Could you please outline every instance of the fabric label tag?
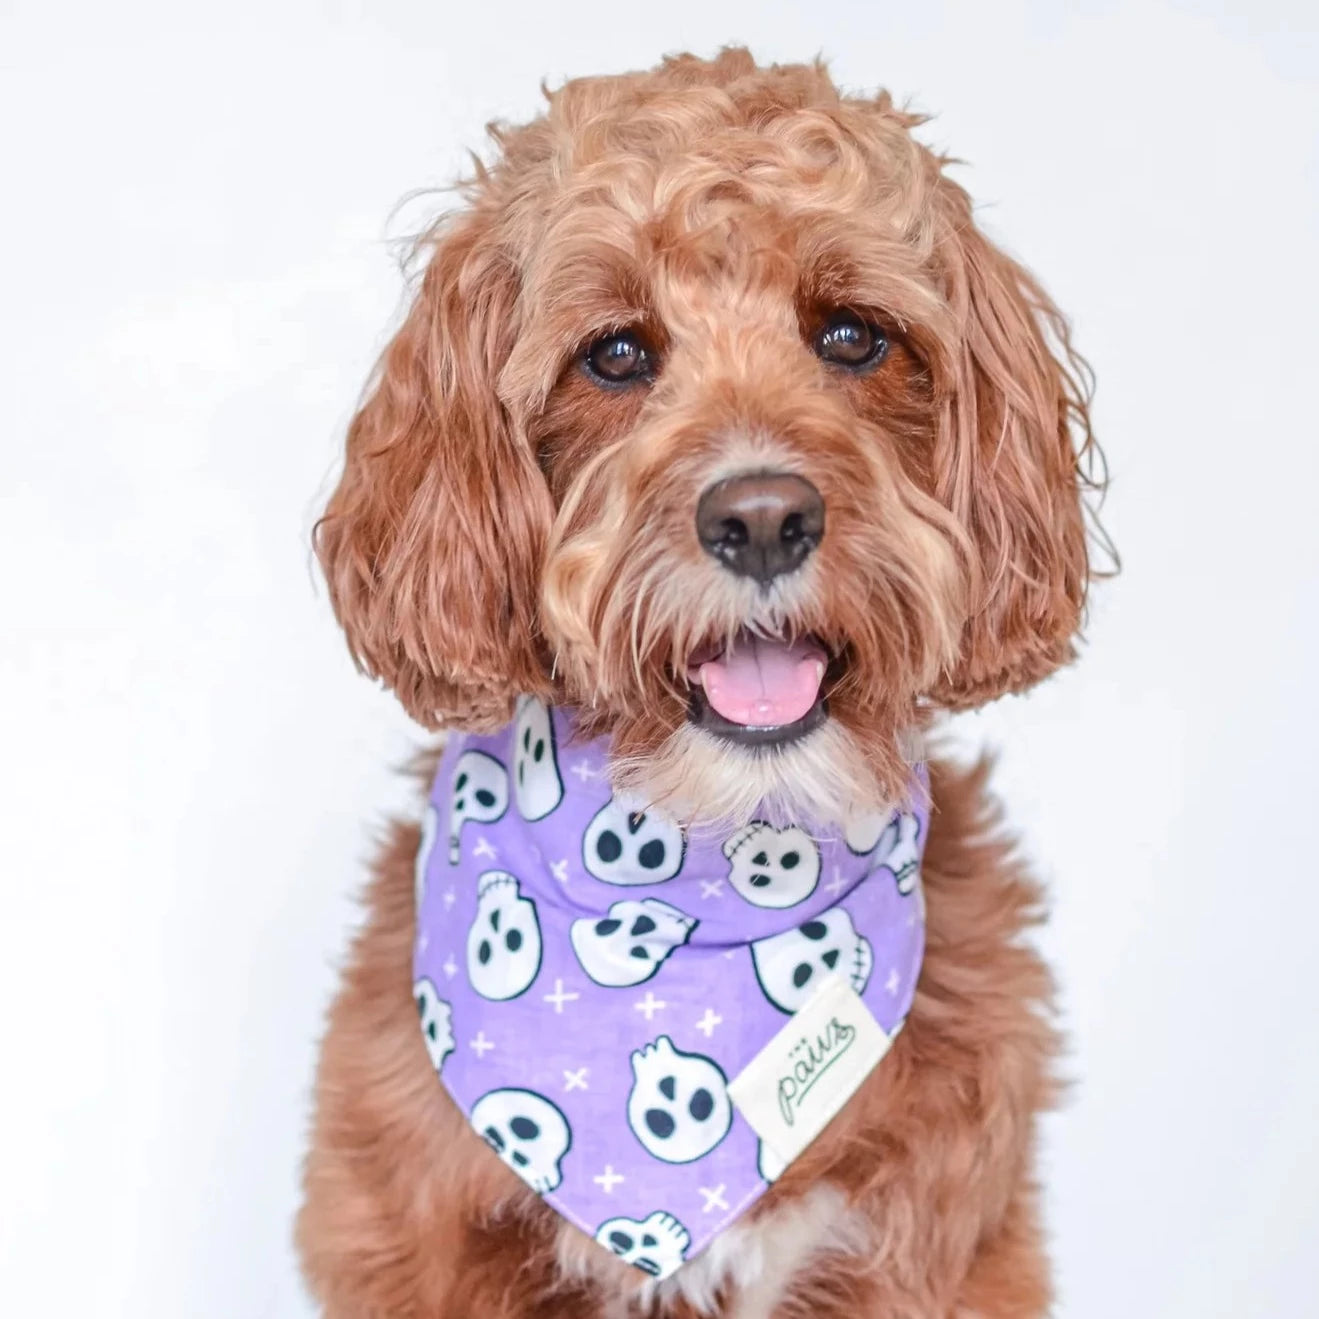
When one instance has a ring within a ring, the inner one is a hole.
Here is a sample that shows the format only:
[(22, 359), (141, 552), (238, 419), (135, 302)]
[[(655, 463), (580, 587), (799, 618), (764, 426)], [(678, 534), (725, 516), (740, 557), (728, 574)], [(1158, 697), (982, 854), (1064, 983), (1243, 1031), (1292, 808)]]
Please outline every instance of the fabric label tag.
[(847, 981), (831, 974), (729, 1086), (727, 1091), (735, 1106), (775, 1158), (761, 1164), (790, 1164), (843, 1106), (887, 1052), (892, 1041)]

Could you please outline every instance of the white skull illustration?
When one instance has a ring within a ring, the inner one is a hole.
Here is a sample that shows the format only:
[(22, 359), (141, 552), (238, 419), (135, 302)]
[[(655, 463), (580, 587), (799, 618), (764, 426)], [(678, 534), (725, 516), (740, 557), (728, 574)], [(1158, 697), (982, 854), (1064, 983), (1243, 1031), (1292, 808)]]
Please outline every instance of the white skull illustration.
[(466, 750), (458, 758), (453, 772), (449, 834), (449, 857), (451, 864), (457, 864), (460, 857), (460, 838), (463, 825), (470, 820), (488, 824), (502, 817), (508, 806), (508, 777), (504, 766), (492, 756), (478, 750)]
[(666, 1212), (657, 1210), (642, 1220), (620, 1217), (609, 1219), (600, 1226), (594, 1239), (621, 1259), (653, 1277), (662, 1279), (671, 1275), (681, 1266), (690, 1243), (690, 1235), (680, 1221)]
[(428, 802), (422, 822), (420, 838), (415, 864), (415, 899), (416, 911), (420, 911), (425, 896), (427, 871), (438, 831), (438, 813), (434, 805)]
[(659, 883), (673, 878), (681, 868), (684, 846), (682, 831), (676, 823), (658, 812), (631, 805), (612, 797), (590, 822), (583, 839), (583, 860), (588, 873), (605, 882), (622, 886)]
[(467, 968), (470, 982), (478, 994), (490, 1000), (507, 1000), (522, 994), (533, 982), (539, 970), (542, 956), (542, 940), (535, 903), (521, 896), (518, 880), (506, 871), (493, 870), (482, 873), (478, 882), (478, 908), (467, 938)]
[(728, 1132), (733, 1119), (723, 1071), (708, 1057), (676, 1050), (668, 1036), (663, 1036), (630, 1055), (634, 1079), (627, 1107), (629, 1125), (649, 1154), (668, 1163), (688, 1163), (699, 1159), (720, 1143)]
[(894, 876), (899, 893), (906, 895), (911, 893), (919, 880), (920, 850), (919, 846), (920, 826), (918, 818), (910, 814), (895, 815), (880, 836), (874, 857), (877, 868), (887, 868)]
[(434, 984), (428, 978), (421, 978), (414, 983), (413, 993), (417, 1008), (424, 1042), (432, 1064), (437, 1072), (441, 1071), (444, 1060), (455, 1046), (452, 1028), (452, 1016), (451, 1005), (440, 998)]
[(527, 820), (539, 820), (550, 814), (559, 804), (563, 796), (563, 783), (558, 769), (555, 742), (550, 712), (544, 703), (532, 696), (527, 695), (520, 698), (514, 735), (514, 792), (519, 813)]
[(537, 1093), (517, 1088), (506, 1088), (489, 1092), (478, 1100), (471, 1110), (470, 1123), (505, 1163), (539, 1194), (554, 1190), (562, 1180), (561, 1162), (571, 1145), (571, 1130), (562, 1112), (550, 1101)]
[(725, 841), (723, 851), (730, 864), (729, 880), (740, 896), (757, 906), (778, 909), (794, 906), (809, 897), (818, 884), (821, 863), (818, 845), (797, 825), (780, 829), (759, 820), (745, 826)]
[(654, 898), (624, 900), (611, 904), (605, 918), (580, 918), (572, 923), (570, 931), (571, 942), (579, 962), (590, 978), (598, 984), (610, 987), (634, 986), (651, 978), (673, 949), (686, 942), (698, 922), (671, 905)]
[(767, 1183), (772, 1183), (777, 1180), (787, 1166), (786, 1161), (765, 1144), (763, 1139), (758, 1142), (757, 1168), (760, 1175)]
[(874, 850), (885, 827), (892, 818), (891, 811), (878, 811), (854, 815), (848, 819), (844, 831), (845, 842), (850, 851), (859, 855), (867, 855)]
[(836, 974), (847, 980), (857, 993), (864, 991), (874, 963), (871, 944), (856, 932), (850, 915), (840, 907), (834, 907), (795, 929), (751, 943), (756, 975), (767, 998), (782, 1011), (791, 1014), (800, 1008), (827, 975)]

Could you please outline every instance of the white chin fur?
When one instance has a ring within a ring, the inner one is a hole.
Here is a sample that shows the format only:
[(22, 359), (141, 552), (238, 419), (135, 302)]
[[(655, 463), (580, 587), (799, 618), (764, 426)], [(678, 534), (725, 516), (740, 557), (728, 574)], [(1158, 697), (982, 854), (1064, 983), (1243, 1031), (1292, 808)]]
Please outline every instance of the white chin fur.
[[(610, 772), (616, 790), (656, 805), (687, 824), (742, 824), (760, 808), (780, 809), (790, 818), (827, 826), (891, 805), (881, 799), (881, 792), (851, 736), (829, 720), (799, 740), (781, 748), (750, 748), (738, 746), (687, 723), (674, 733), (656, 755), (643, 760), (614, 762)], [(914, 760), (920, 752), (914, 738), (908, 756)]]

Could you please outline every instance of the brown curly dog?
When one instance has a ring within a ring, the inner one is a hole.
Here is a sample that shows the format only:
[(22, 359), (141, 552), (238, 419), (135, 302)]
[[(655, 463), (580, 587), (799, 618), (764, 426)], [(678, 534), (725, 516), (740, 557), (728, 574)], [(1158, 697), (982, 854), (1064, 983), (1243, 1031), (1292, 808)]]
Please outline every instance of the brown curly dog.
[[(567, 82), (533, 123), (492, 129), (498, 157), (466, 186), (467, 206), (424, 237), (420, 288), (349, 430), (345, 470), (318, 530), (317, 547), (352, 654), (428, 728), (491, 730), (508, 722), (521, 692), (573, 710), (585, 735), (612, 738), (611, 780), (687, 822), (741, 818), (769, 799), (834, 820), (900, 792), (937, 716), (1029, 687), (1070, 660), (1091, 574), (1082, 499), (1093, 486), (1086, 381), (1060, 316), (1031, 276), (978, 232), (969, 200), (889, 98), (843, 96), (820, 65), (761, 67), (736, 48), (710, 61), (678, 56), (652, 72)], [(629, 1315), (913, 1319), (1043, 1316), (1051, 1299), (1031, 1170), (1035, 1115), (1052, 1100), (1050, 977), (1022, 933), (1039, 914), (1038, 892), (998, 833), (984, 775), (931, 760), (932, 817), (923, 870), (927, 956), (904, 1030), (840, 1114), (734, 1226), (664, 1282), (646, 1279), (569, 1224), (491, 1154), (434, 1077), (411, 996), (416, 825), (398, 825), (382, 854), (323, 1048), (299, 1242), (309, 1283), (329, 1316), (590, 1319)], [(790, 735), (715, 710), (700, 681), (703, 663), (752, 637), (769, 648), (807, 640), (821, 657), (816, 703)]]

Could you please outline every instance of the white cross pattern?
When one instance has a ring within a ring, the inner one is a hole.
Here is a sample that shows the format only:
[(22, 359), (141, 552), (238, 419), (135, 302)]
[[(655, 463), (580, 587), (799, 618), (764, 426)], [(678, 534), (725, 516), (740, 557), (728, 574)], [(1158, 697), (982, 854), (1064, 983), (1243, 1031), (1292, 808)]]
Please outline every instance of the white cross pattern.
[(592, 768), (584, 762), (579, 762), (572, 767), (572, 771), (584, 783), (589, 780), (593, 780), (601, 777), (602, 771)]
[(842, 875), (839, 868), (836, 864), (833, 868), (833, 879), (825, 886), (826, 892), (832, 895), (836, 895), (840, 893), (848, 887), (848, 882)]
[(417, 941), (417, 948), (420, 953), (424, 953), (427, 949), (429, 945), (429, 935), (428, 931), (423, 930)]
[(721, 1183), (715, 1188), (697, 1188), (705, 1200), (701, 1212), (706, 1213), (716, 1210), (728, 1210), (729, 1206), (725, 1198), (726, 1184)]
[(723, 1022), (723, 1018), (714, 1012), (712, 1008), (707, 1008), (702, 1019), (695, 1024), (695, 1028), (702, 1031), (707, 1039), (711, 1038), (715, 1027)]
[(592, 1180), (603, 1189), (606, 1194), (612, 1194), (615, 1185), (620, 1184), (626, 1180), (623, 1176), (614, 1172), (611, 1165), (606, 1164), (605, 1168), (602, 1174), (594, 1176)]
[(456, 975), (458, 968), (451, 954), (443, 965), (443, 969), (447, 977), (451, 979)]
[(494, 1043), (486, 1038), (483, 1031), (480, 1031), (475, 1039), (469, 1042), (469, 1047), (475, 1051), (479, 1059), (483, 1059), (486, 1052), (495, 1048)]
[(456, 902), (456, 894), (453, 888), (449, 888), (443, 895), (443, 901), (446, 909), (451, 909)]
[(556, 881), (565, 885), (568, 881), (568, 859), (563, 859), (558, 861), (550, 863), (550, 869)]
[(897, 969), (893, 968), (890, 972), (885, 984), (885, 988), (890, 995), (897, 995), (900, 983), (900, 978)]
[(473, 850), (473, 855), (479, 857), (487, 857), (492, 860), (497, 859), (497, 850), (489, 841), (486, 837), (481, 836), (478, 840)]
[(562, 1015), (564, 1003), (574, 1001), (580, 998), (580, 993), (571, 991), (564, 991), (562, 978), (556, 978), (554, 992), (550, 994), (543, 995), (543, 1000), (554, 1005), (556, 1015)]
[(634, 1003), (634, 1009), (643, 1012), (648, 1023), (652, 1020), (654, 1013), (667, 1007), (667, 1002), (655, 999), (653, 993), (648, 990), (644, 1000)]
[(570, 1092), (576, 1090), (581, 1090), (585, 1091), (589, 1089), (587, 1078), (589, 1074), (589, 1068), (583, 1067), (573, 1071), (564, 1069), (565, 1091)]
[(722, 895), (724, 881), (721, 877), (713, 880), (701, 880), (701, 896), (702, 900), (713, 897), (718, 897)]

